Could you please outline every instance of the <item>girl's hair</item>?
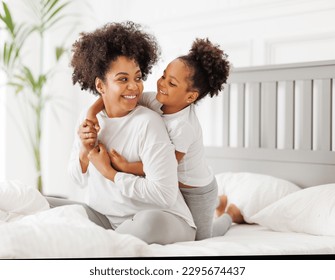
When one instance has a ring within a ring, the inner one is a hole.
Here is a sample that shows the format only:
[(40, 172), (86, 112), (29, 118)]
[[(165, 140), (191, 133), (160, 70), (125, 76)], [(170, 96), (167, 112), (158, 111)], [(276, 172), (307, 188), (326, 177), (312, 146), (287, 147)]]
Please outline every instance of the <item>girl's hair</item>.
[(219, 45), (214, 45), (207, 39), (200, 39), (198, 38), (193, 42), (192, 47), (187, 55), (177, 57), (185, 63), (190, 70), (191, 73), (189, 77), (189, 86), (188, 90), (194, 90), (198, 91), (199, 95), (195, 103), (202, 99), (207, 95), (211, 97), (218, 95), (223, 88), (223, 86), (227, 81), (230, 69), (230, 64), (227, 59), (228, 55), (221, 50)]
[(151, 71), (152, 67), (158, 60), (160, 53), (160, 49), (155, 37), (143, 31), (141, 25), (128, 21), (120, 23), (109, 23), (98, 29), (92, 32), (84, 32), (80, 34), (80, 38), (73, 44), (72, 49), (73, 54), (71, 62), (73, 69), (72, 80), (74, 84), (78, 83), (82, 90), (88, 90), (97, 95), (99, 94), (95, 86), (95, 81), (96, 77), (105, 80), (105, 76), (110, 67), (110, 63), (114, 61), (120, 56), (126, 56), (127, 58), (134, 59), (139, 66), (144, 80)]

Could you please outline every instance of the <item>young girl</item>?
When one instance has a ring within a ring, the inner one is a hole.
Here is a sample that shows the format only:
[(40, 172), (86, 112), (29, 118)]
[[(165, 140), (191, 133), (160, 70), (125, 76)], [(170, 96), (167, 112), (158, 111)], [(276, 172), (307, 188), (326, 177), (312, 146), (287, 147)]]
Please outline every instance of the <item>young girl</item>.
[[(196, 39), (187, 55), (181, 56), (169, 63), (162, 76), (157, 82), (157, 93), (144, 93), (139, 103), (161, 114), (166, 126), (171, 140), (175, 147), (175, 152), (178, 163), (178, 175), (179, 187), (191, 212), (197, 227), (196, 240), (223, 235), (229, 228), (232, 222), (238, 222), (242, 219), (239, 210), (235, 205), (229, 205), (227, 213), (223, 213), (226, 207), (226, 197), (221, 197), (219, 205), (217, 201), (218, 189), (216, 180), (212, 171), (206, 163), (203, 143), (202, 130), (195, 111), (195, 104), (208, 95), (212, 97), (219, 94), (228, 78), (230, 67), (226, 54), (218, 46), (213, 44), (207, 39)], [(141, 162), (129, 162), (116, 151), (112, 149), (110, 156), (113, 167), (122, 171), (139, 175), (145, 176), (146, 168)], [(103, 100), (97, 100), (88, 113), (87, 118), (97, 124), (96, 114), (104, 108)], [(221, 210), (217, 212), (222, 216), (216, 219), (213, 227), (213, 218), (216, 205)]]

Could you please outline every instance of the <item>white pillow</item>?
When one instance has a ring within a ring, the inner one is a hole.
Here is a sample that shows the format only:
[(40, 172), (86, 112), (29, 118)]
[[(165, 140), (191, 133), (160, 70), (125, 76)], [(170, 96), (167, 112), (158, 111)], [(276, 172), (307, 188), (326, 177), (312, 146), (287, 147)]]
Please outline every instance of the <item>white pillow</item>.
[(261, 174), (242, 172), (229, 172), (225, 173), (216, 174), (217, 183), (218, 181), (219, 194), (225, 194), (228, 198), (228, 203), (233, 203), (240, 208), (242, 214), (246, 222), (250, 222), (250, 217), (272, 203), (291, 193), (298, 191), (300, 188), (296, 185), (288, 181), (270, 176)]
[(280, 231), (305, 233), (317, 235), (326, 235), (335, 236), (335, 184), (327, 184), (304, 189), (298, 192), (293, 193), (270, 205), (249, 219), (253, 222), (269, 228), (276, 231)]
[(9, 181), (0, 182), (0, 210), (8, 213), (12, 215), (15, 214), (25, 215), (32, 214), (44, 210), (49, 209), (49, 205), (45, 197), (35, 188), (25, 184), (17, 180), (7, 180)]

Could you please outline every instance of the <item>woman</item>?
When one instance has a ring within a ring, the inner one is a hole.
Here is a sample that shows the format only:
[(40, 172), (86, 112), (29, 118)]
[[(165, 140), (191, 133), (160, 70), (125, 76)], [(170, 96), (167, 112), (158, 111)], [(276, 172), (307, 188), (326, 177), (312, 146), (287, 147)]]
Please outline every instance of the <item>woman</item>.
[[(69, 166), (70, 175), (79, 185), (88, 185), (88, 204), (91, 208), (107, 217), (111, 226), (115, 231), (134, 235), (148, 243), (166, 244), (181, 241), (190, 241), (195, 239), (195, 226), (190, 212), (178, 188), (177, 169), (177, 163), (174, 154), (174, 149), (169, 139), (164, 123), (158, 114), (146, 108), (136, 105), (143, 92), (143, 82), (158, 57), (158, 47), (154, 38), (141, 30), (139, 25), (127, 21), (127, 23), (111, 23), (90, 33), (82, 33), (80, 39), (74, 43), (71, 65), (74, 69), (72, 78), (74, 84), (78, 83), (83, 90), (88, 90), (101, 96), (106, 109), (97, 116), (100, 124), (99, 136), (91, 122), (85, 119), (86, 111), (81, 119), (78, 134), (75, 139)], [(126, 158), (131, 161), (142, 161), (146, 173), (145, 177), (119, 172), (112, 166), (107, 150), (114, 149), (121, 151)]]

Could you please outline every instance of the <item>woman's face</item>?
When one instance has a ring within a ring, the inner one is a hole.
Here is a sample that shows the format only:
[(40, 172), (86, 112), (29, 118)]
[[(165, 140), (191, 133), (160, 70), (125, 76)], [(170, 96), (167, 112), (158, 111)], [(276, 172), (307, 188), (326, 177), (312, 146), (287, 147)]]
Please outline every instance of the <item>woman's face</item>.
[(176, 59), (169, 63), (162, 76), (157, 82), (157, 93), (156, 98), (159, 102), (163, 104), (163, 112), (169, 114), (177, 112), (181, 110), (193, 102), (190, 97), (194, 92), (188, 90), (189, 87), (188, 82), (188, 78), (191, 73), (189, 69), (182, 60)]
[(124, 56), (119, 56), (115, 61), (111, 62), (109, 71), (106, 73), (105, 82), (97, 78), (96, 84), (97, 90), (101, 93), (107, 114), (110, 117), (121, 117), (126, 115), (135, 108), (140, 97), (143, 91), (142, 73), (139, 67), (135, 61)]

